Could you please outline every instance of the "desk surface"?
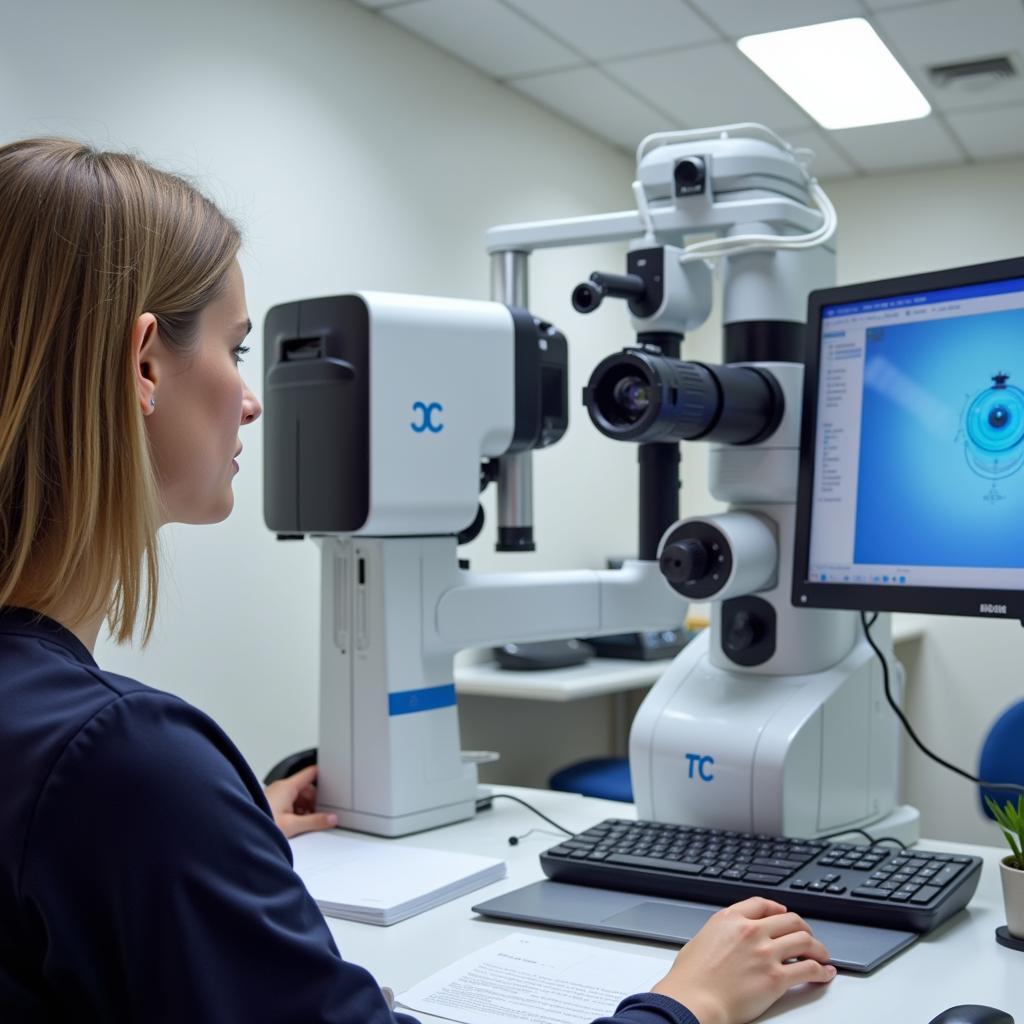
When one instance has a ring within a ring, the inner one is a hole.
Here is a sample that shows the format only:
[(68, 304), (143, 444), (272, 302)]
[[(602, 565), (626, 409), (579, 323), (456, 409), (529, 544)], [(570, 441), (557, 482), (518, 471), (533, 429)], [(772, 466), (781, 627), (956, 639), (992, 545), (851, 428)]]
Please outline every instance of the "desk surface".
[[(606, 695), (653, 686), (672, 659), (645, 662), (633, 660), (596, 658), (582, 665), (561, 669), (533, 671), (511, 671), (502, 669), (493, 661), (456, 667), (454, 682), (460, 695), (552, 701), (568, 701)], [(893, 628), (895, 644), (922, 639), (923, 631), (917, 619), (896, 615)]]
[[(787, 995), (761, 1019), (779, 1018), (801, 1024), (924, 1024), (948, 1006), (974, 1002), (1002, 1007), (1024, 1024), (1024, 954), (996, 945), (994, 928), (1005, 923), (998, 865), (1002, 850), (925, 840), (921, 847), (941, 851), (969, 853), (984, 857), (985, 863), (977, 892), (967, 909), (869, 976), (841, 974), (827, 988)], [(537, 855), (557, 841), (557, 836), (537, 832), (510, 848), (507, 838), (547, 825), (513, 801), (499, 800), (473, 820), (398, 840), (376, 840), (478, 853), (507, 860), (508, 878), (392, 927), (384, 928), (327, 918), (343, 957), (369, 969), (380, 983), (399, 992), (467, 954), (517, 930), (605, 947), (646, 954), (670, 963), (676, 950), (659, 944), (607, 938), (484, 919), (470, 912), (471, 905), (543, 878)], [(495, 792), (519, 795), (567, 828), (580, 831), (604, 817), (632, 817), (636, 813), (630, 805), (541, 790), (495, 787)]]
[(501, 669), (494, 661), (455, 668), (455, 688), (460, 695), (482, 696), (555, 701), (568, 701), (623, 692), (633, 689), (653, 686), (672, 659), (645, 662), (633, 660), (599, 658), (578, 666), (551, 670), (527, 671), (512, 671)]

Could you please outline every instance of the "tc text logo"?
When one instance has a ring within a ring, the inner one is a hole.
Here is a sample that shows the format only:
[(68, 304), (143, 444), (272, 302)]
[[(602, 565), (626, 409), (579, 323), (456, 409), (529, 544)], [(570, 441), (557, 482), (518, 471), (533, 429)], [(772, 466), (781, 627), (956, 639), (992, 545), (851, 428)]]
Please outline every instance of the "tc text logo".
[(714, 758), (709, 755), (702, 755), (688, 752), (685, 756), (689, 763), (688, 778), (693, 779), (697, 777), (704, 782), (709, 782), (713, 780), (714, 776), (707, 768), (714, 764)]
[(444, 428), (444, 424), (435, 421), (434, 415), (443, 412), (443, 406), (437, 402), (426, 403), (418, 401), (412, 405), (413, 413), (420, 413), (420, 421), (413, 421), (410, 425), (412, 430), (417, 433), (428, 431), (432, 433), (440, 433)]

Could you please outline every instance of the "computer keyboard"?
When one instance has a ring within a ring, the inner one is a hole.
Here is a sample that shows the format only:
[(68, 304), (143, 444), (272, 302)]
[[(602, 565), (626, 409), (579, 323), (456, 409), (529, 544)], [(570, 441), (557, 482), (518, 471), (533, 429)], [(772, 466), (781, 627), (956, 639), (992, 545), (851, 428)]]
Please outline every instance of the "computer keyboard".
[(834, 843), (642, 821), (608, 819), (540, 854), (544, 873), (554, 881), (723, 905), (756, 895), (774, 899), (800, 915), (921, 932), (929, 931), (967, 904), (979, 883), (981, 858), (878, 845)]

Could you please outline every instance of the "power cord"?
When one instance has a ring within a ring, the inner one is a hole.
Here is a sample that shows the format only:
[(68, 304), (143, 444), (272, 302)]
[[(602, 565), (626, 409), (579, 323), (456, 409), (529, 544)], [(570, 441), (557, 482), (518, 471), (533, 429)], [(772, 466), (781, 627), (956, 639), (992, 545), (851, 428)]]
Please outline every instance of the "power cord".
[[(560, 825), (524, 800), (509, 794), (497, 793), (477, 801), (477, 810), (487, 809), (495, 799), (507, 799), (515, 802), (523, 806), (565, 835), (572, 836), (576, 834)], [(521, 838), (525, 838), (532, 832), (541, 830), (533, 829), (521, 836), (509, 836), (508, 843), (513, 846), (517, 845)]]
[(1024, 794), (1024, 785), (1010, 783), (996, 783), (985, 781), (944, 759), (929, 749), (918, 736), (905, 715), (892, 696), (888, 663), (871, 635), (870, 629), (878, 617), (876, 612), (869, 622), (866, 612), (861, 611), (860, 616), (866, 639), (882, 665), (884, 690), (887, 701), (906, 731), (909, 737), (922, 753), (945, 768), (982, 788), (997, 790), (1008, 790)]
[(880, 845), (886, 842), (891, 842), (897, 844), (902, 850), (907, 850), (908, 846), (896, 837), (889, 836), (883, 837), (875, 837), (865, 830), (858, 828), (850, 828), (823, 836), (814, 837), (816, 841), (828, 841), (846, 835), (857, 834), (866, 838), (871, 845)]

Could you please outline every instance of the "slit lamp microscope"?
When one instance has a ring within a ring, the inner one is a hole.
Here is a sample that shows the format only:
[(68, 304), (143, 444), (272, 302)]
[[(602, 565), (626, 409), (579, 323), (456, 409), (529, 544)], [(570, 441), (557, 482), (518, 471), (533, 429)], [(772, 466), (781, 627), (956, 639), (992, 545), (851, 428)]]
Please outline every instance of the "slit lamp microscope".
[[(651, 135), (637, 148), (636, 209), (602, 215), (502, 226), (488, 232), (493, 301), (483, 302), (368, 292), (285, 303), (270, 310), (265, 323), (265, 520), (280, 537), (313, 536), (321, 550), (319, 805), (338, 814), (340, 826), (395, 837), (473, 816), (477, 794), (476, 766), (462, 760), (453, 679), (453, 656), (464, 647), (678, 626), (690, 601), (711, 601), (711, 626), (681, 651), (649, 692), (633, 722), (629, 747), (634, 794), (640, 818), (808, 838), (855, 827), (916, 839), (917, 811), (898, 805), (898, 727), (882, 696), (882, 672), (852, 612), (792, 607), (790, 600), (807, 293), (834, 283), (835, 212), (795, 150), (763, 126), (747, 124)], [(561, 331), (527, 312), (527, 260), (534, 249), (628, 241), (625, 273), (596, 272), (572, 293), (574, 309), (592, 315), (609, 298), (627, 302), (636, 343), (601, 360), (582, 393), (591, 421), (607, 438), (638, 445), (640, 520), (637, 557), (616, 570), (478, 574), (460, 566), (456, 548), (482, 528), (479, 491), (496, 482), (499, 551), (533, 550), (531, 454), (560, 440), (568, 424), (567, 347)], [(727, 511), (679, 518), (681, 441), (710, 443), (710, 492)], [(706, 321), (712, 306), (713, 262), (722, 274), (724, 363), (713, 365), (680, 359), (684, 335)], [(901, 687), (887, 617), (873, 631)]]

